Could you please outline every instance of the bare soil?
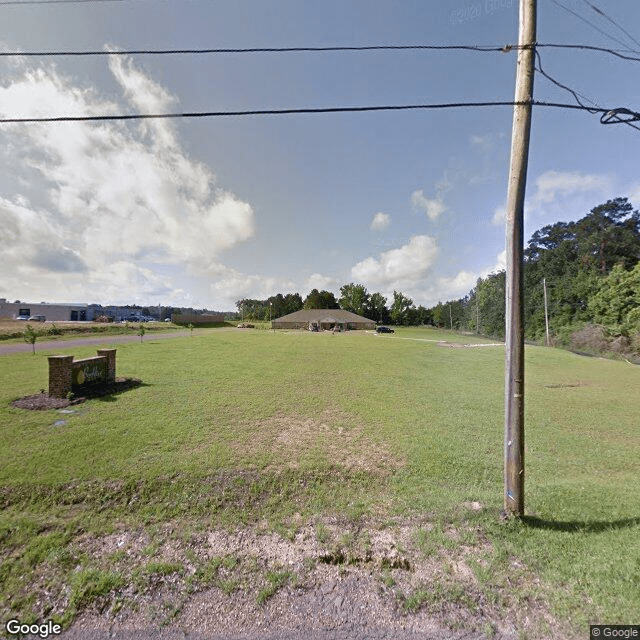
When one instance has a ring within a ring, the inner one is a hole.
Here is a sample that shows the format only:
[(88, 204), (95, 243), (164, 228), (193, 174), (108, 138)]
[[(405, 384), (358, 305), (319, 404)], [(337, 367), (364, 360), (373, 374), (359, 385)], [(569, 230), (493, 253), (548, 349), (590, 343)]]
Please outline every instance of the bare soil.
[[(146, 533), (123, 530), (101, 538), (88, 536), (79, 543), (78, 550), (92, 557), (112, 558), (111, 568), (116, 569), (133, 559), (139, 567), (152, 560), (182, 567), (181, 572), (154, 576), (143, 583), (129, 584), (121, 594), (120, 605), (113, 601), (97, 601), (93, 609), (80, 616), (62, 637), (68, 640), (91, 637), (90, 632), (96, 629), (108, 631), (111, 637), (133, 630), (172, 630), (181, 634), (175, 637), (258, 638), (269, 632), (269, 637), (306, 637), (319, 629), (345, 633), (339, 637), (368, 638), (366, 630), (389, 633), (383, 637), (406, 637), (407, 631), (424, 638), (492, 640), (540, 639), (554, 637), (573, 637), (552, 617), (543, 599), (536, 596), (539, 581), (529, 570), (515, 563), (509, 585), (495, 590), (479, 581), (471, 567), (475, 559), (491, 556), (491, 543), (483, 538), (473, 545), (459, 545), (425, 554), (416, 542), (417, 528), (429, 532), (434, 525), (427, 521), (406, 518), (383, 522), (370, 520), (354, 523), (333, 518), (300, 525), (289, 538), (272, 531), (266, 522), (235, 531), (213, 530), (183, 537), (182, 522), (166, 526), (153, 558), (144, 557), (152, 541)], [(217, 558), (221, 560), (214, 576), (196, 586), (189, 578), (198, 575), (198, 566)], [(277, 587), (271, 589), (270, 575), (285, 576)], [(526, 607), (514, 594), (529, 592)], [(449, 529), (445, 534), (455, 540), (462, 532)], [(468, 508), (475, 510), (484, 508), (478, 503), (469, 503)], [(296, 515), (290, 524), (295, 527)]]
[(142, 384), (142, 380), (131, 378), (117, 378), (113, 383), (88, 386), (84, 388), (80, 391), (78, 396), (69, 399), (52, 397), (46, 392), (30, 395), (13, 401), (10, 405), (16, 408), (31, 410), (42, 410), (59, 409), (82, 403), (87, 399), (119, 394), (130, 389), (138, 387)]

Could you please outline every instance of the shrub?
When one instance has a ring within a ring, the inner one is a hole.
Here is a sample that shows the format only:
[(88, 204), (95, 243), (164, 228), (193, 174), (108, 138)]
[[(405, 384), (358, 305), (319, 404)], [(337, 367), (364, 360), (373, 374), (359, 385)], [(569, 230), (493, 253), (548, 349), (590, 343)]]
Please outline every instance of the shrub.
[(620, 354), (629, 354), (631, 350), (631, 342), (628, 337), (621, 335), (615, 338), (611, 341), (609, 345), (609, 349), (614, 352)]
[(47, 333), (50, 335), (60, 335), (64, 332), (54, 323), (53, 322), (49, 328), (48, 327)]
[(571, 348), (578, 351), (585, 351), (593, 353), (602, 353), (608, 349), (609, 343), (606, 333), (606, 329), (601, 325), (587, 324), (581, 329), (574, 332), (571, 337)]

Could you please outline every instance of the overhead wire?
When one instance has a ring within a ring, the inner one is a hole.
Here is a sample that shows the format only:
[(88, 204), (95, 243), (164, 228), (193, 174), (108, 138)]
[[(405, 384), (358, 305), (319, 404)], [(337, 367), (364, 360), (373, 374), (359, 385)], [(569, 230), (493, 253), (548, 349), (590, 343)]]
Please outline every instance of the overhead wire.
[(238, 111), (216, 111), (150, 114), (120, 114), (104, 115), (70, 116), (31, 117), (17, 118), (0, 118), (1, 124), (14, 123), (78, 122), (91, 121), (113, 121), (159, 119), (222, 117), (271, 115), (312, 114), (327, 113), (370, 112), (410, 110), (461, 108), (475, 108), (495, 106), (505, 106), (530, 105), (580, 110), (606, 114), (612, 110), (604, 108), (591, 108), (581, 105), (532, 100), (533, 101), (498, 101), (395, 105), (348, 107), (293, 108), (289, 109), (269, 109)]
[[(131, 49), (73, 50), (54, 51), (50, 50), (36, 51), (0, 51), (0, 57), (62, 57), (66, 56), (75, 57), (89, 56), (160, 55), (177, 55), (267, 53), (291, 53), (304, 52), (315, 53), (349, 51), (355, 52), (376, 51), (429, 50), (462, 50), (467, 51), (508, 53), (523, 48), (530, 48), (531, 45), (508, 44), (502, 45), (418, 45), (384, 45), (301, 47), (264, 47), (242, 48), (187, 48), (165, 49)], [(640, 51), (626, 48), (621, 50), (583, 44), (551, 43), (535, 43), (535, 48), (554, 48), (584, 50), (611, 54), (622, 59), (636, 62), (640, 62)]]
[(585, 18), (576, 12), (559, 2), (559, 0), (550, 0), (559, 7), (581, 20), (606, 37), (618, 43), (625, 47), (628, 45), (615, 37), (601, 29)]
[(127, 50), (112, 49), (77, 51), (34, 51), (30, 52), (0, 51), (0, 56), (7, 57), (30, 56), (42, 57), (59, 56), (97, 56), (120, 55), (167, 55), (190, 54), (222, 54), (320, 52), (359, 51), (372, 51), (427, 50), (458, 50), (488, 52), (509, 52), (519, 45), (427, 45), (419, 44), (417, 45), (366, 45), (360, 46), (274, 47), (234, 48), (147, 49)]
[[(552, 83), (558, 87), (570, 93), (574, 98), (580, 107), (592, 114), (601, 113), (602, 115), (600, 120), (601, 124), (605, 124), (624, 123), (640, 132), (640, 128), (632, 123), (633, 121), (640, 120), (640, 114), (625, 108), (620, 108), (612, 110), (603, 109), (594, 101), (568, 86), (561, 83), (542, 69), (542, 61), (539, 51), (535, 50), (535, 70)], [(583, 100), (592, 104), (594, 107), (589, 107), (584, 104)], [(623, 119), (618, 116), (618, 112), (628, 117)]]
[(101, 2), (123, 2), (127, 0), (1, 0), (0, 5), (25, 5), (48, 4), (73, 4), (78, 3)]
[(626, 30), (616, 21), (612, 18), (604, 11), (587, 0), (582, 0), (598, 14), (607, 20), (621, 31), (632, 41), (637, 45), (640, 46), (640, 42)]

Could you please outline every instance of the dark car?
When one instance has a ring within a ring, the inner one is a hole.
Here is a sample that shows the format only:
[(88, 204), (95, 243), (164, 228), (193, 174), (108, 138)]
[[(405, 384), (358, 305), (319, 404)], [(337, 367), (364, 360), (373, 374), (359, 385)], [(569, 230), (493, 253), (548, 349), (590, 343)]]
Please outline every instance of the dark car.
[(379, 333), (394, 333), (394, 330), (388, 327), (382, 326), (380, 326), (376, 328), (376, 332)]
[(41, 322), (45, 322), (46, 319), (44, 315), (33, 315), (28, 318), (29, 321)]

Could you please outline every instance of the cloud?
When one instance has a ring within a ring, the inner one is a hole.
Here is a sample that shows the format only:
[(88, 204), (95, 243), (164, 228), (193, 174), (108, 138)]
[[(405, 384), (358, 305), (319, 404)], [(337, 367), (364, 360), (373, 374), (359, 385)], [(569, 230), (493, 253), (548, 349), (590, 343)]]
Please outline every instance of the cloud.
[(476, 285), (478, 278), (486, 278), (489, 274), (498, 272), (506, 268), (506, 249), (496, 255), (495, 262), (490, 266), (479, 271), (462, 270), (451, 276), (443, 276), (430, 279), (422, 285), (408, 289), (408, 294), (415, 300), (428, 307), (433, 306), (439, 302), (458, 299), (469, 293)]
[(379, 212), (374, 215), (374, 216), (369, 229), (380, 231), (385, 229), (390, 223), (390, 217), (387, 213)]
[(436, 220), (446, 209), (446, 207), (440, 196), (434, 199), (426, 198), (422, 189), (413, 192), (411, 196), (411, 204), (416, 209), (423, 210), (430, 220)]
[(397, 249), (393, 249), (382, 253), (379, 259), (370, 257), (356, 264), (351, 270), (351, 275), (356, 281), (390, 286), (396, 283), (408, 283), (416, 281), (424, 276), (436, 260), (439, 252), (435, 238), (425, 235), (416, 235), (411, 238), (409, 243)]
[(628, 197), (631, 203), (637, 208), (640, 206), (640, 184), (632, 186), (628, 189)]
[(334, 278), (322, 275), (318, 273), (313, 273), (307, 280), (305, 284), (307, 292), (315, 288), (319, 290), (326, 290), (330, 291), (338, 285), (338, 281)]
[[(110, 292), (119, 291), (118, 299), (132, 299), (141, 291), (156, 291), (168, 296), (172, 286), (169, 276), (157, 279), (148, 268), (154, 265), (174, 265), (175, 270), (206, 274), (220, 253), (252, 237), (256, 233), (253, 206), (218, 185), (212, 169), (188, 156), (171, 122), (163, 120), (133, 125), (118, 123), (63, 123), (4, 127), (3, 131), (5, 160), (17, 174), (12, 193), (0, 195), (0, 221), (2, 225), (0, 267), (6, 289), (25, 290), (25, 275), (38, 273), (29, 292), (40, 299), (72, 294), (75, 300), (88, 299), (110, 301)], [(13, 76), (0, 85), (0, 112), (5, 116), (15, 116), (108, 114), (129, 109), (102, 97), (92, 88), (81, 88), (53, 67), (22, 67), (13, 70)], [(123, 57), (110, 56), (109, 67), (122, 92), (124, 101), (143, 112), (166, 111), (177, 99)], [(177, 299), (184, 296), (175, 283)]]
[[(550, 170), (541, 174), (533, 181), (534, 187), (533, 193), (525, 199), (525, 221), (529, 221), (531, 215), (538, 217), (544, 210), (553, 206), (564, 198), (571, 196), (575, 206), (577, 196), (596, 192), (604, 195), (612, 189), (612, 181), (608, 176), (593, 174), (586, 174), (578, 172), (561, 172)], [(506, 220), (506, 202), (495, 209), (492, 221), (493, 225), (503, 225)], [(579, 208), (584, 203), (579, 203)]]
[(495, 208), (492, 220), (492, 224), (497, 226), (505, 224), (506, 220), (506, 203), (505, 203)]
[(543, 205), (552, 203), (559, 197), (596, 191), (605, 192), (611, 188), (611, 181), (607, 176), (592, 174), (586, 174), (578, 172), (561, 172), (550, 170), (537, 177), (535, 181), (536, 190), (527, 204), (532, 209), (537, 208)]

